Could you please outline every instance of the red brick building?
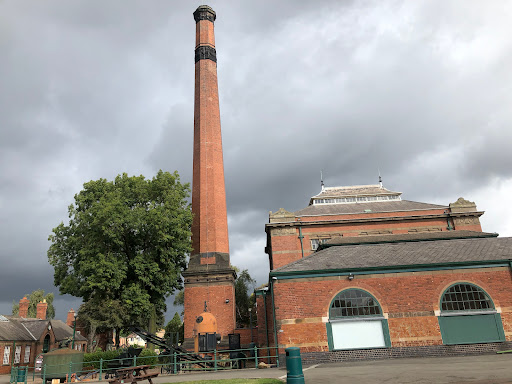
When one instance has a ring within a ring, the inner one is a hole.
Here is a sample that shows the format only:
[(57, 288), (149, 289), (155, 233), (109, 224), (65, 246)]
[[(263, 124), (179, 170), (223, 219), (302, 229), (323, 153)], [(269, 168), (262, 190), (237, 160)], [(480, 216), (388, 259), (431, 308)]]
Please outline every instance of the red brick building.
[(480, 353), (510, 348), (512, 333), (512, 290), (511, 278), (512, 239), (481, 231), (479, 217), (484, 213), (477, 210), (475, 204), (463, 199), (445, 206), (402, 200), (400, 193), (390, 191), (379, 185), (340, 188), (324, 188), (319, 195), (312, 197), (308, 207), (293, 213), (282, 209), (270, 215), (267, 227), (267, 248), (271, 269), (269, 286), (257, 291), (258, 321), (258, 341), (260, 345), (278, 346), (281, 355), (288, 346), (300, 347), (304, 359), (312, 361), (333, 361), (366, 358)]
[[(60, 320), (50, 320), (46, 319), (47, 302), (42, 302), (37, 305), (37, 318), (27, 318), (29, 302), (27, 298), (20, 299), (19, 312), (19, 316), (4, 316), (0, 315), (0, 358), (2, 358), (0, 368), (0, 374), (5, 374), (10, 372), (12, 366), (34, 366), (36, 356), (40, 354), (56, 348), (71, 348), (73, 333), (73, 329)], [(86, 347), (86, 339), (79, 334), (75, 334), (75, 349), (85, 351)]]

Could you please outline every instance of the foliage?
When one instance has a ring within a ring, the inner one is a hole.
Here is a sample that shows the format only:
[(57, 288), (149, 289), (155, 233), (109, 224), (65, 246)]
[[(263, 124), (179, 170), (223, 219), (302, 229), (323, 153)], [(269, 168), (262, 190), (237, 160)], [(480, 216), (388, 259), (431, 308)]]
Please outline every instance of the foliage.
[(150, 349), (146, 348), (144, 348), (141, 352), (139, 356), (137, 358), (137, 365), (150, 365), (153, 367), (158, 361), (158, 357), (155, 353), (155, 352)]
[(174, 306), (179, 306), (183, 307), (181, 314), (183, 317), (184, 313), (184, 291), (183, 289), (178, 292), (175, 295), (173, 303)]
[(177, 311), (174, 316), (167, 324), (165, 328), (165, 333), (164, 338), (172, 342), (176, 342), (174, 334), (178, 333), (178, 343), (182, 343), (184, 339), (184, 324), (181, 319)]
[[(123, 350), (102, 351), (100, 349), (96, 351), (91, 353), (85, 353), (83, 361), (85, 366), (94, 366), (95, 370), (100, 368), (100, 359), (103, 359), (103, 361), (117, 359), (122, 351)], [(108, 362), (103, 365), (104, 370), (108, 366)]]
[(241, 272), (237, 271), (237, 278), (235, 281), (235, 290), (236, 312), (236, 316), (237, 326), (241, 327), (245, 326), (249, 326), (251, 316), (249, 310), (254, 311), (254, 295), (248, 293), (254, 290), (254, 286), (256, 282), (249, 274), (247, 268)]
[(119, 329), (133, 326), (147, 327), (152, 313), (156, 313), (156, 321), (159, 326), (163, 324), (163, 315), (166, 309), (165, 300), (174, 290), (181, 288), (181, 273), (186, 264), (186, 255), (191, 251), (190, 230), (192, 215), (188, 201), (189, 185), (180, 183), (179, 174), (159, 171), (153, 179), (146, 179), (142, 176), (130, 177), (125, 174), (117, 176), (113, 182), (102, 179), (85, 183), (82, 191), (75, 195), (73, 204), (69, 206), (69, 225), (62, 223), (53, 229), (53, 234), (48, 237), (51, 243), (48, 253), (49, 262), (54, 268), (54, 282), (61, 293), (83, 298), (85, 307), (79, 310), (79, 319), (99, 329), (116, 329), (119, 336)]
[[(29, 299), (28, 316), (30, 318), (36, 318), (37, 314), (37, 304), (45, 299), (48, 306), (47, 305), (46, 319), (53, 319), (55, 316), (55, 309), (53, 305), (54, 295), (53, 293), (49, 293), (45, 295), (44, 289), (37, 289), (31, 293), (24, 296)], [(18, 316), (19, 310), (19, 302), (17, 303), (13, 303), (12, 310), (12, 315)]]

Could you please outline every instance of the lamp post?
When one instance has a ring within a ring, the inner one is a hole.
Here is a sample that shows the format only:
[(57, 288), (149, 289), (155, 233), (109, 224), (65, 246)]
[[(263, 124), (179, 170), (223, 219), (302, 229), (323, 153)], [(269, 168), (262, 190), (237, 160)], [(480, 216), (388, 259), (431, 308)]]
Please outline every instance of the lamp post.
[(248, 311), (249, 311), (250, 319), (250, 328), (251, 338), (251, 342), (253, 342), (253, 338), (252, 323), (252, 308), (249, 308)]
[(75, 346), (75, 342), (76, 326), (76, 322), (78, 314), (75, 311), (74, 316), (74, 320), (73, 333), (72, 348), (74, 351)]

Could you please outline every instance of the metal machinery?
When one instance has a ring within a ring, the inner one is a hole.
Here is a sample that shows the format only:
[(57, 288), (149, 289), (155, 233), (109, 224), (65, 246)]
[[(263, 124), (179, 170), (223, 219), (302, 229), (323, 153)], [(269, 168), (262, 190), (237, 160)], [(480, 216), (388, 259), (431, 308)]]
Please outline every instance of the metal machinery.
[[(137, 327), (131, 327), (130, 331), (138, 335), (146, 341), (155, 345), (162, 349), (160, 356), (167, 356), (169, 360), (169, 367), (173, 367), (176, 366), (178, 371), (180, 366), (179, 362), (193, 363), (203, 368), (209, 367), (213, 364), (204, 362), (204, 358), (196, 354), (191, 354), (180, 346), (173, 344), (166, 340), (142, 329)], [(176, 363), (173, 361), (174, 357), (174, 351), (178, 354)], [(168, 368), (172, 373), (176, 373), (172, 368)]]

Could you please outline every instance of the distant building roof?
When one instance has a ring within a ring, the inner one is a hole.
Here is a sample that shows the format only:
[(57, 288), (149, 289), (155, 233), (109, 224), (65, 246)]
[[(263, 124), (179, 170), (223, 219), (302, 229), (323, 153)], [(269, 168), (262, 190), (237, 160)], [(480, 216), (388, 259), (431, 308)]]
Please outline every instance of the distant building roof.
[[(30, 318), (22, 318), (15, 316), (2, 316), (5, 320), (0, 321), (0, 340), (9, 341), (32, 341), (39, 340), (42, 335), (50, 323), (57, 342), (67, 339), (73, 336), (73, 329), (60, 320), (45, 320)], [(76, 332), (75, 337), (76, 340), (84, 341), (87, 339)]]
[(379, 185), (361, 185), (357, 186), (349, 186), (327, 187), (322, 188), (322, 191), (317, 195), (312, 197), (312, 199), (323, 198), (349, 197), (362, 196), (371, 196), (390, 195), (394, 195), (398, 196), (402, 194), (401, 192), (397, 192), (391, 191)]
[[(468, 231), (439, 232), (439, 239), (422, 239), (423, 234), (405, 235), (394, 235), (380, 236), (381, 242), (371, 243), (372, 237), (361, 236), (351, 239), (347, 238), (347, 244), (341, 245), (334, 245), (275, 270), (276, 273), (307, 271), (317, 271), (343, 269), (361, 269), (370, 268), (450, 263), (459, 263), (485, 261), (512, 260), (512, 237), (496, 238), (497, 234), (482, 233)], [(348, 242), (356, 239), (360, 242), (356, 244)], [(454, 236), (465, 237), (462, 232), (466, 232), (467, 238), (459, 238)], [(432, 233), (423, 235), (432, 237)], [(408, 236), (408, 241), (401, 238)], [(447, 233), (453, 234), (451, 238)], [(364, 240), (370, 241), (364, 244)]]
[(448, 206), (433, 204), (403, 200), (398, 200), (394, 201), (359, 202), (351, 204), (314, 204), (298, 211), (294, 212), (295, 216), (335, 215), (338, 214), (354, 214), (376, 212), (380, 213), (385, 212), (410, 211), (418, 210), (441, 209), (447, 209)]

